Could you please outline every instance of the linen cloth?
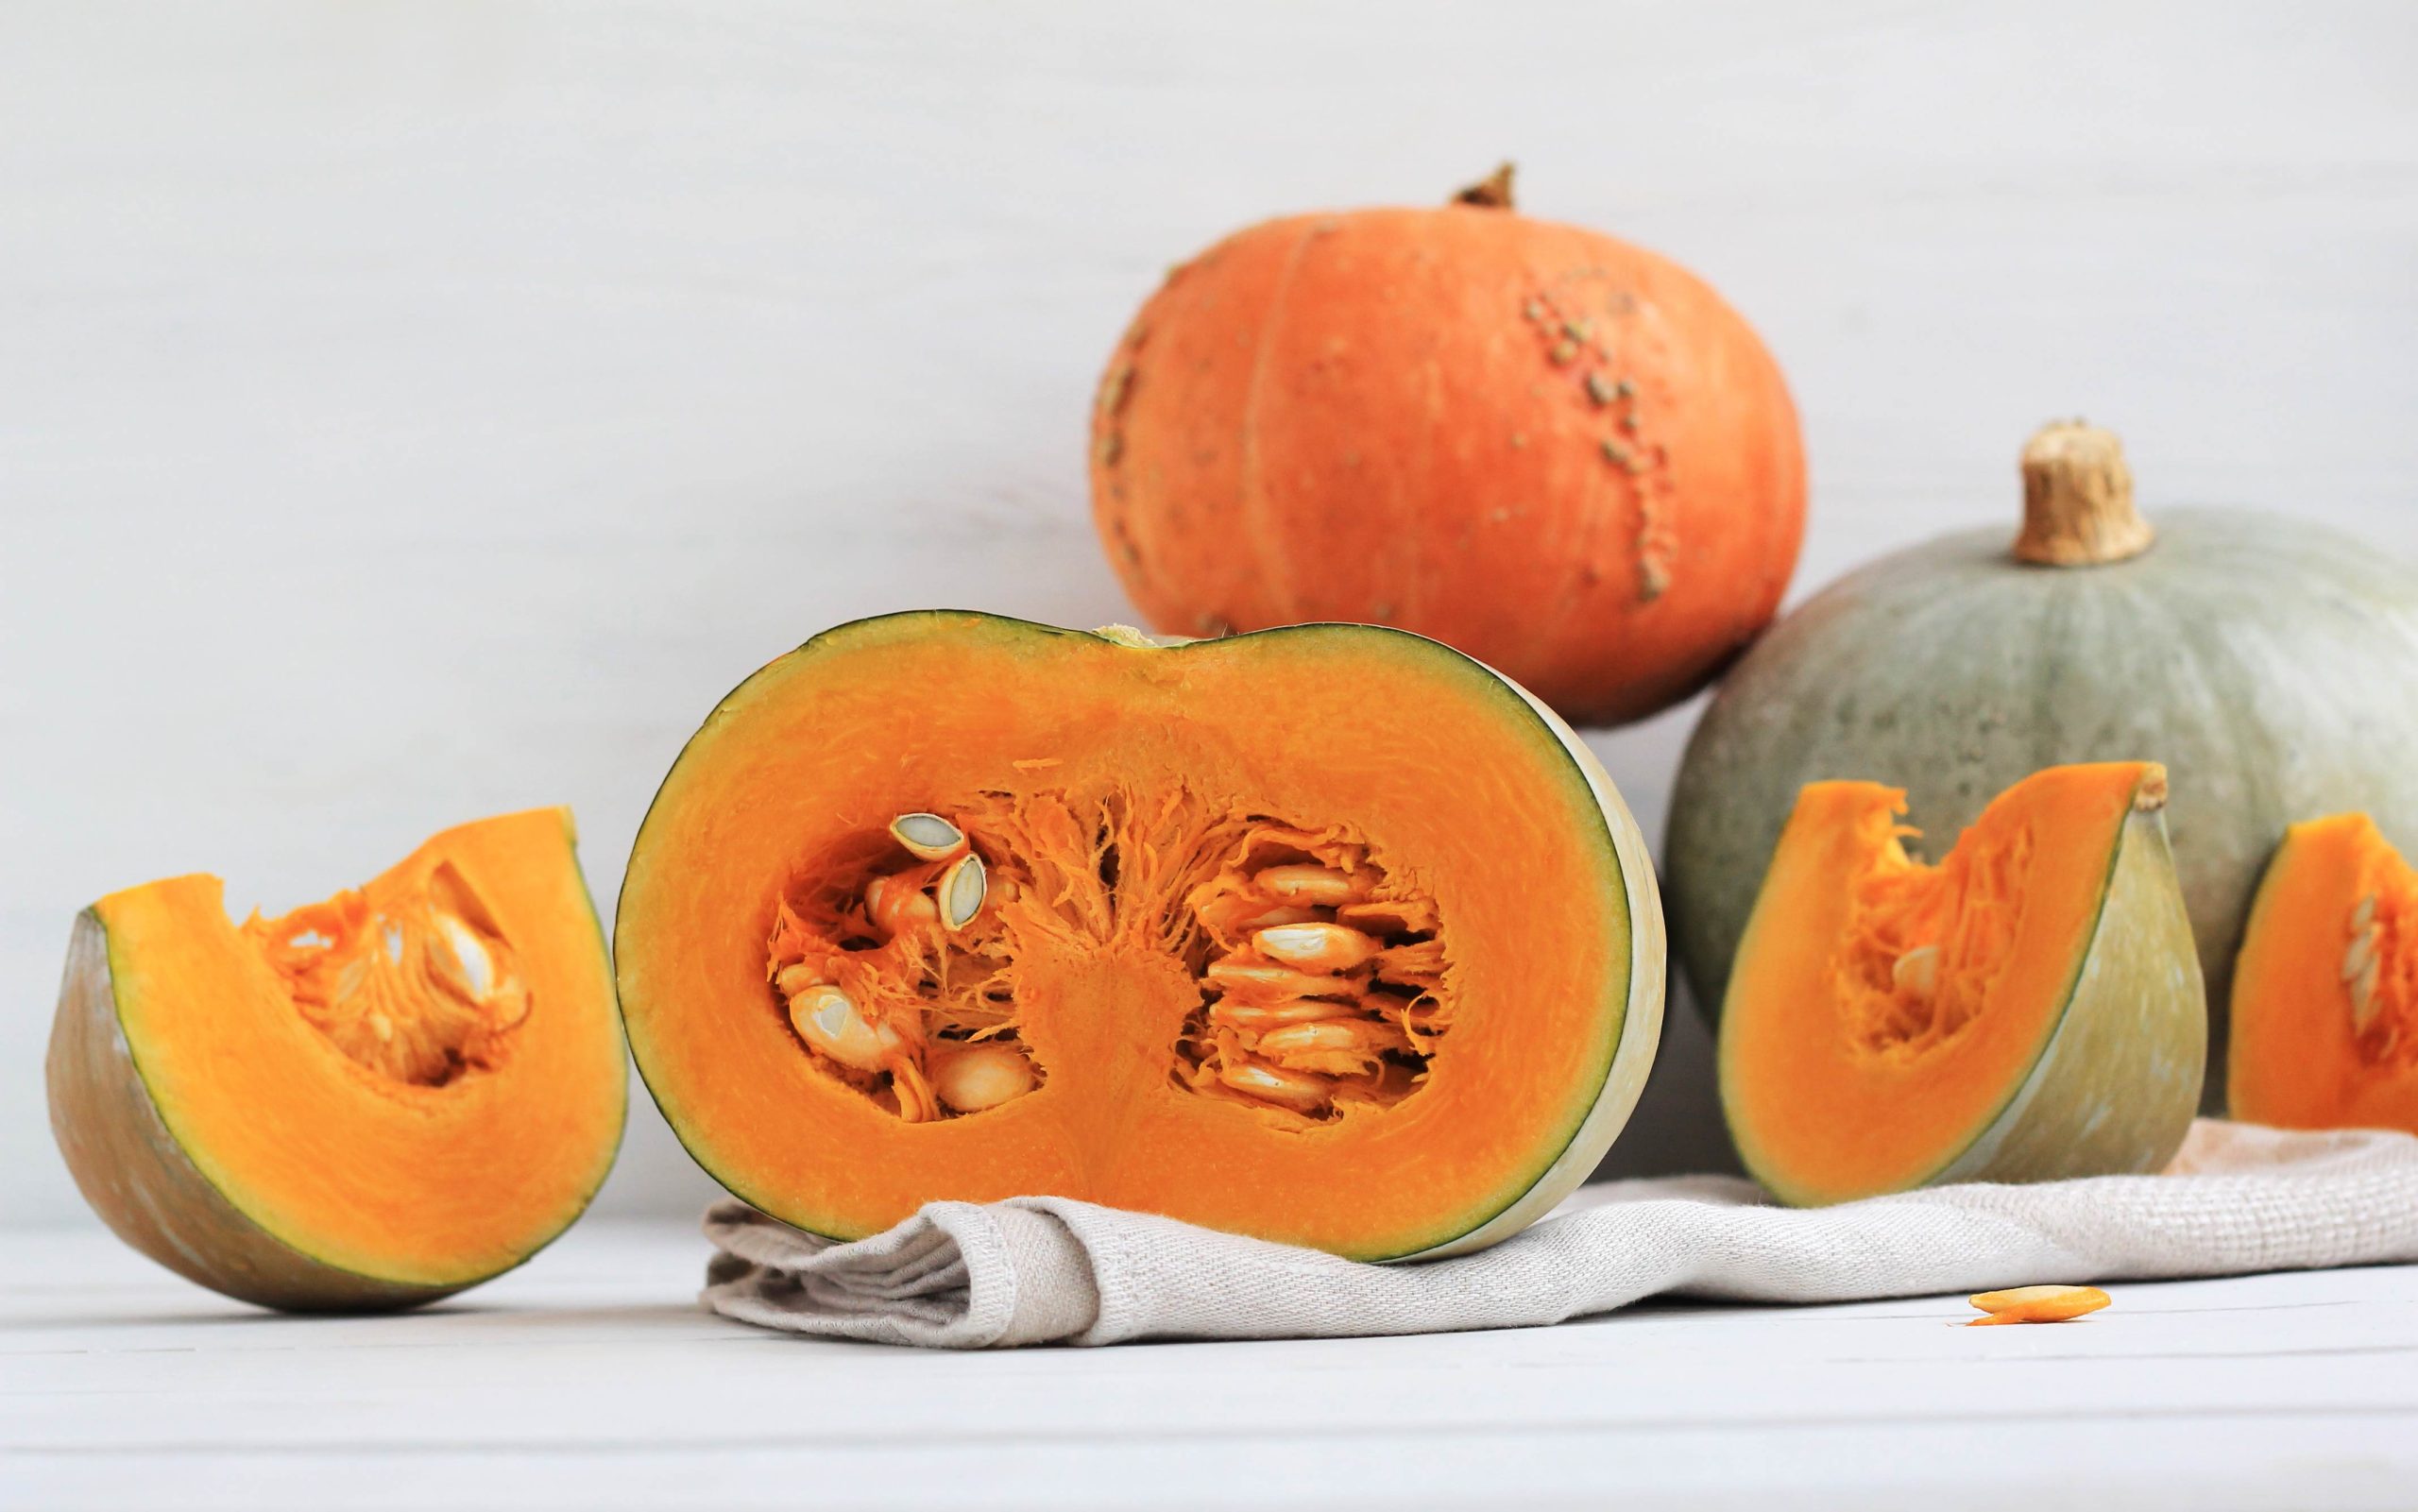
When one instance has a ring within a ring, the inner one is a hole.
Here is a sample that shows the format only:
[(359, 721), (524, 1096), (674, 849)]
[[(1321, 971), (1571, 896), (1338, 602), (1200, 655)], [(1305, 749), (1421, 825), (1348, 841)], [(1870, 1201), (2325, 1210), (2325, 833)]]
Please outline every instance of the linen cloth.
[(1058, 1342), (1091, 1346), (1149, 1337), (1254, 1338), (1391, 1334), (1541, 1325), (1615, 1309), (1655, 1294), (1765, 1302), (1810, 1302), (1967, 1292), (2022, 1284), (2205, 1276), (2418, 1260), (2418, 1137), (2384, 1131), (2296, 1132), (2202, 1119), (2167, 1173), (2025, 1185), (1955, 1185), (1804, 1211), (1772, 1206), (1750, 1181), (1716, 1177), (1626, 1181), (1586, 1188), (1532, 1228), (1486, 1251), (1430, 1262), (1377, 1266), (1061, 1198), (932, 1203), (883, 1233), (845, 1244), (804, 1233), (735, 1200), (709, 1209), (704, 1230), (718, 1248), (701, 1301), (722, 1315), (775, 1329), (897, 1344), (965, 1349)]

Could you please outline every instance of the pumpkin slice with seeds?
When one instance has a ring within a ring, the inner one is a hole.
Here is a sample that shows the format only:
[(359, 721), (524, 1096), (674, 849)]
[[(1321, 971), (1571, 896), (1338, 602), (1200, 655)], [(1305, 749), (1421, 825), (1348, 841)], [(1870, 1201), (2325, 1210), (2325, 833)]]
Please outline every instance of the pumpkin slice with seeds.
[(802, 1229), (846, 1238), (883, 1229), (928, 1201), (1057, 1193), (1375, 1260), (1467, 1249), (1514, 1233), (1585, 1179), (1633, 1108), (1660, 1034), (1662, 926), (1644, 843), (1608, 779), (1570, 730), (1503, 677), (1436, 642), (1385, 628), (1320, 624), (1165, 647), (1121, 628), (1086, 635), (971, 613), (918, 613), (831, 630), (757, 673), (715, 710), (667, 776), (631, 856), (616, 929), (621, 992), (641, 1073), (698, 1162), (738, 1195)]
[(2235, 1030), (2228, 1064), (2229, 1104), (2237, 1117), (2295, 1128), (2392, 1128), (2418, 1132), (2418, 875), (2368, 814), (2349, 813), (2294, 825), (2270, 864), (2258, 892), (2235, 973), (2231, 1005)]
[(578, 868), (569, 811), (543, 808), (445, 830), (366, 886), (280, 916), (230, 922), (218, 877), (190, 875), (110, 894), (77, 918), (47, 1062), (52, 1125), (86, 1199), (120, 1236), (169, 1268), (234, 1298), (290, 1310), (347, 1310), (406, 1306), (452, 1293), (519, 1265), (573, 1221), (603, 1181), (621, 1139), (627, 1079), (603, 939)]
[(2207, 1029), (2205, 989), (2165, 832), (2166, 773), (2154, 763), (2054, 767), (2002, 792), (1936, 867), (1907, 855), (1904, 792), (1869, 782), (1833, 781), (1807, 786), (1782, 836), (1736, 960), (1719, 1032), (1719, 1082), (1728, 1121), (1749, 1171), (1783, 1201), (1810, 1206), (1949, 1181), (2028, 1181), (2160, 1169), (2180, 1147), (2200, 1094)]

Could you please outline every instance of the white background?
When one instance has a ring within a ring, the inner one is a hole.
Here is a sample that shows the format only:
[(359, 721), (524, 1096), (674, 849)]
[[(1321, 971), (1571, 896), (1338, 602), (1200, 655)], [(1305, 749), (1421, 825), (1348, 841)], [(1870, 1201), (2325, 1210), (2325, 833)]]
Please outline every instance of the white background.
[[(1531, 212), (1612, 229), (1694, 265), (1758, 324), (1790, 375), (1808, 428), (1815, 509), (1798, 594), (1875, 551), (2014, 512), (2016, 448), (2036, 421), (2078, 410), (2123, 431), (2145, 501), (2249, 502), (2353, 528), (2418, 557), (2418, 8), (2363, 7), (1752, 5), (1088, 5), (355, 4), (9, 4), (0, 21), (0, 1215), (41, 1221), (81, 1212), (43, 1125), (39, 1062), (71, 914), (104, 891), (190, 869), (226, 875), (232, 903), (285, 908), (371, 874), (446, 823), (541, 802), (573, 804), (603, 907), (654, 783), (719, 694), (761, 662), (831, 622), (889, 608), (951, 603), (1083, 625), (1129, 614), (1092, 540), (1081, 474), (1086, 403), (1112, 340), (1167, 263), (1263, 214), (1366, 202), (1431, 202), (1510, 155)], [(1724, 1162), (1700, 1028), (1677, 1004), (1656, 1082), (1614, 1164), (1650, 1170)], [(685, 1213), (708, 1190), (641, 1101), (607, 1209)], [(1594, 742), (1654, 835), (1692, 709)]]

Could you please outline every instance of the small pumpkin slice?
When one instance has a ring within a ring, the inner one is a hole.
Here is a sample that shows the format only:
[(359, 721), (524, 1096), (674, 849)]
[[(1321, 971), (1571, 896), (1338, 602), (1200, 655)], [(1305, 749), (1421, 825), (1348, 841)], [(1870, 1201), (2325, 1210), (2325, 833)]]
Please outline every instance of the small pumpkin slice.
[(2199, 1097), (2207, 1030), (2204, 985), (2165, 834), (2166, 772), (2137, 761), (2052, 768), (2002, 792), (1936, 867), (1907, 856), (1903, 792), (1865, 781), (1819, 782), (1804, 789), (1775, 855), (1733, 969), (1719, 1036), (1719, 1084), (1729, 1127), (1749, 1171), (1784, 1202), (1811, 1206), (1950, 1181), (2026, 1181), (2159, 1169), (2179, 1147)]
[(107, 895), (77, 918), (46, 1064), (53, 1129), (79, 1189), (120, 1237), (169, 1268), (232, 1298), (289, 1310), (369, 1310), (416, 1305), (480, 1283), (526, 1260), (575, 1219), (604, 1178), (619, 1145), (627, 1097), (624, 1050), (600, 928), (577, 865), (569, 811), (557, 807), (499, 817), (444, 831), (368, 885), (277, 918), (230, 922), (218, 877), (188, 875)]
[(2235, 1116), (2260, 1123), (2297, 1128), (2394, 1128), (2418, 1132), (2418, 875), (2367, 814), (2350, 812), (2292, 826), (2265, 873), (2237, 964), (2231, 1007), (2235, 1030), (2228, 1064), (2228, 1104)]

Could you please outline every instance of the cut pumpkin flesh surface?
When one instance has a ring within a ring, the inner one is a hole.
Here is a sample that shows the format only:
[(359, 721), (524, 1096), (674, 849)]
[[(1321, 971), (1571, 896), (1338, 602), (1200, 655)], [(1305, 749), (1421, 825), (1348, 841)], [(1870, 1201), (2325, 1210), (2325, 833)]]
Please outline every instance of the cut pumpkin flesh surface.
[(691, 1154), (738, 1195), (793, 1225), (845, 1238), (882, 1229), (929, 1200), (1060, 1194), (1375, 1259), (1491, 1242), (1531, 1219), (1584, 1177), (1632, 1107), (1660, 1028), (1661, 926), (1642, 839), (1582, 744), (1509, 683), (1433, 641), (1368, 626), (1312, 626), (1171, 647), (969, 614), (927, 613), (861, 621), (829, 632), (754, 676), (716, 710), (668, 776), (634, 848), (616, 926), (621, 993), (641, 1074)]
[(2293, 825), (2273, 859), (2257, 894), (2239, 959), (2232, 999), (2234, 1032), (2228, 1066), (2228, 1100), (2233, 1115), (2260, 1123), (2301, 1128), (2395, 1128), (2418, 1132), (2418, 874), (2365, 814), (2351, 813)]
[(1805, 789), (1776, 853), (1735, 965), (1719, 1037), (1720, 1083), (1728, 1120), (1750, 1171), (1786, 1201), (1822, 1204), (1950, 1180), (2023, 1181), (2158, 1167), (2180, 1144), (2198, 1094), (2205, 1036), (2205, 995), (2164, 833), (2165, 773), (2151, 763), (2115, 763), (2050, 769), (2003, 792), (1936, 866), (1907, 854), (1903, 792), (1865, 781), (1819, 782)]
[(623, 1054), (600, 930), (577, 866), (568, 811), (543, 808), (445, 830), (366, 886), (278, 917), (230, 923), (218, 877), (191, 875), (110, 894), (79, 918), (49, 1061), (54, 1123), (81, 1189), (124, 1238), (204, 1284), (273, 1306), (388, 1306), (444, 1294), (517, 1265), (570, 1223), (602, 1181), (618, 1145), (626, 1099)]

